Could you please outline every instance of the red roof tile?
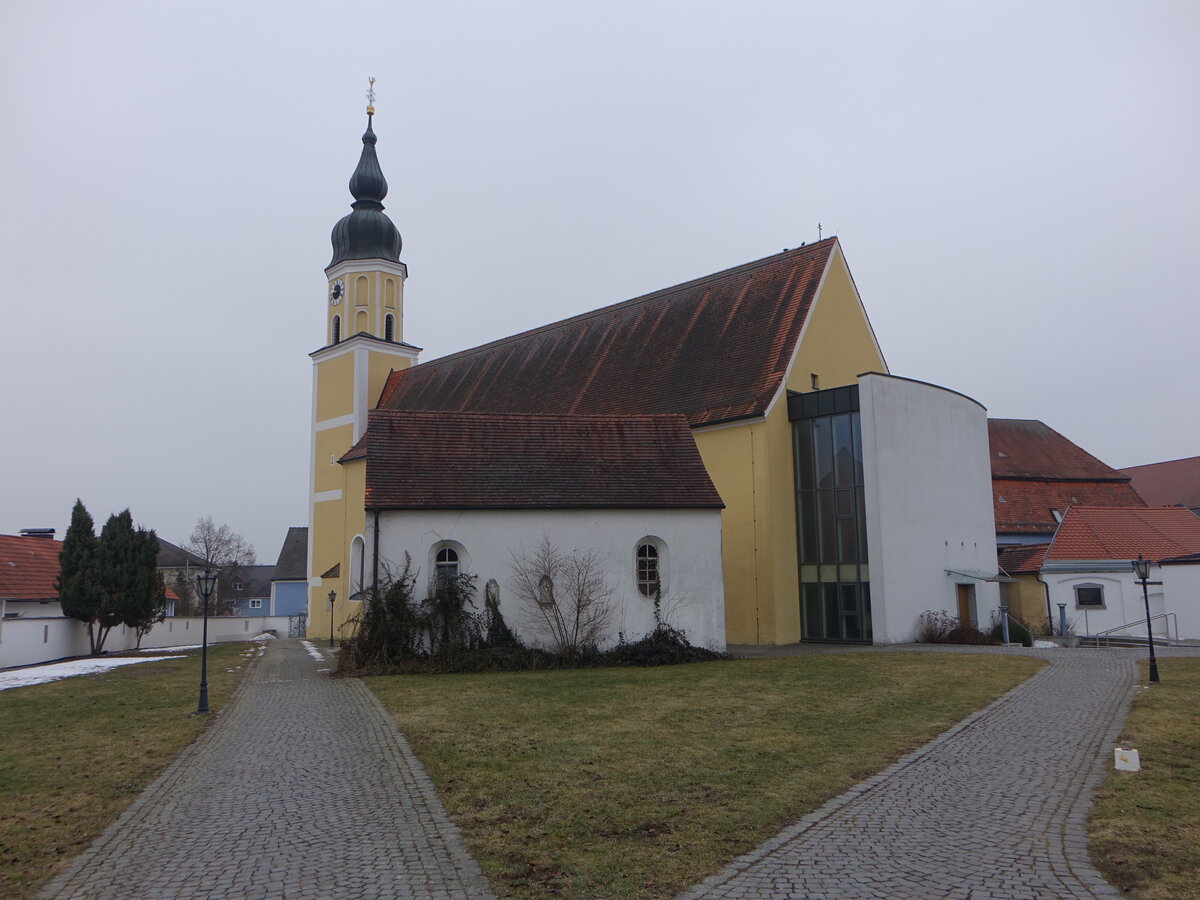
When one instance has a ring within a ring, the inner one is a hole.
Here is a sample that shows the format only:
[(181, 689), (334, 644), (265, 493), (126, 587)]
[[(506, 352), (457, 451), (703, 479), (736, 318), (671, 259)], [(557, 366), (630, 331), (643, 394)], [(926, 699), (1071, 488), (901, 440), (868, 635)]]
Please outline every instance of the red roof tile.
[(1008, 480), (994, 478), (992, 482), (996, 529), (999, 534), (1052, 534), (1059, 525), (1051, 510), (1065, 514), (1068, 508), (1080, 505), (1098, 505), (1135, 507), (1144, 505), (1129, 483), (1106, 481), (1037, 481), (1016, 479)]
[(1140, 554), (1154, 562), (1200, 552), (1200, 517), (1183, 508), (1117, 508), (1075, 507), (1068, 512), (1056, 535), (1046, 556), (1046, 560), (1133, 560)]
[(372, 410), (366, 434), (342, 460), (366, 457), (366, 507), (370, 509), (673, 508), (720, 508), (724, 504), (708, 476), (684, 416), (540, 416)]
[(59, 557), (62, 546), (61, 542), (47, 538), (10, 536), (0, 535), (0, 599), (37, 600), (57, 600), (58, 592), (55, 585), (60, 569)]
[(378, 408), (516, 413), (609, 415), (683, 413), (693, 427), (761, 414), (779, 390), (837, 239), (831, 238), (394, 373), (382, 392)]
[(1108, 466), (1038, 420), (988, 419), (988, 426), (993, 478), (1027, 478), (1039, 480), (1128, 481), (1128, 476)]
[(1039, 571), (1050, 543), (1002, 546), (998, 550), (998, 563), (1001, 569), (1011, 575), (1032, 573)]
[(1200, 508), (1200, 456), (1193, 457), (1122, 469), (1123, 473), (1131, 477), (1134, 488), (1149, 506), (1165, 506), (1178, 505), (1191, 508)]

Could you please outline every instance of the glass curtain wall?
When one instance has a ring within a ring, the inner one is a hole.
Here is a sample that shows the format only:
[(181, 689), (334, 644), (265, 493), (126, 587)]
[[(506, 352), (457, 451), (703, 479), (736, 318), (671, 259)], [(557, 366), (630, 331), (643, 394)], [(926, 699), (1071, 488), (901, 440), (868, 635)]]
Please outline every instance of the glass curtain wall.
[(800, 565), (802, 636), (804, 640), (858, 642), (872, 641), (861, 428), (856, 387), (795, 396), (789, 404), (793, 426), (797, 494), (798, 548)]

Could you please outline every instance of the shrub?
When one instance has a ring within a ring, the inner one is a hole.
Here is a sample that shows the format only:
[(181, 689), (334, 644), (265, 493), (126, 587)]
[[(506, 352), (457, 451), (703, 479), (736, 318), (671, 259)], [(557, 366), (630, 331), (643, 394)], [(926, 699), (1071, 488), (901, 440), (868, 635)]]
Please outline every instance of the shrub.
[[(1033, 637), (1028, 627), (1023, 623), (1010, 617), (1009, 626), (1009, 640), (1013, 643), (1019, 643), (1026, 647), (1033, 647)], [(1001, 642), (1003, 638), (1002, 623), (996, 622), (991, 631), (991, 638), (996, 642)]]
[(950, 634), (960, 625), (958, 618), (944, 611), (927, 610), (919, 616), (916, 632), (916, 641), (926, 643), (948, 643)]

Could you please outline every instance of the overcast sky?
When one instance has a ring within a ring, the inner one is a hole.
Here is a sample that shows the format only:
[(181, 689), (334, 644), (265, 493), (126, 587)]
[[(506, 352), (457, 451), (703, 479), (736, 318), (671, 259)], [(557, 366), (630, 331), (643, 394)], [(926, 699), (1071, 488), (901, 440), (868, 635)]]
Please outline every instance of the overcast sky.
[(1200, 4), (1193, 2), (660, 2), (192, 3), (5, 2), (0, 13), (0, 259), (9, 282), (0, 344), (4, 437), (0, 444), (0, 534), (28, 527), (66, 527), (73, 499), (81, 496), (98, 522), (128, 505), (137, 521), (178, 544), (206, 514), (242, 532), (273, 563), (288, 526), (306, 522), (312, 351), (323, 342), (330, 229), (351, 202), (346, 186), (361, 149), (367, 76), (377, 77), (377, 145), (408, 266), (404, 339), (423, 348), (425, 360), (812, 241), (837, 233), (892, 373), (946, 385), (978, 399), (994, 417), (1038, 418), (1117, 468), (1200, 454), (1200, 418), (1196, 411), (1200, 206)]

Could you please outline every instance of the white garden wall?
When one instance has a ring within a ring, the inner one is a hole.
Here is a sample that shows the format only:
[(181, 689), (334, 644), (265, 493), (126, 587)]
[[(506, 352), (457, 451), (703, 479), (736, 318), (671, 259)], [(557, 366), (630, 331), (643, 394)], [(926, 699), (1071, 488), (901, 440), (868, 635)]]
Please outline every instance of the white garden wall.
[(956, 583), (974, 585), (979, 626), (987, 628), (999, 603), (998, 583), (983, 580), (983, 576), (995, 576), (997, 567), (986, 410), (974, 400), (936, 385), (871, 373), (859, 379), (874, 642), (878, 643), (911, 642), (919, 615), (926, 610), (942, 610), (957, 615)]
[[(1042, 579), (1048, 585), (1052, 611), (1057, 624), (1060, 603), (1065, 603), (1069, 628), (1079, 635), (1092, 635), (1118, 628), (1119, 633), (1144, 636), (1146, 611), (1141, 584), (1136, 580), (1130, 564), (1124, 561), (1056, 561), (1043, 568)], [(1148, 585), (1150, 616), (1175, 613), (1180, 639), (1200, 639), (1200, 564), (1172, 565), (1151, 568), (1150, 581), (1161, 581), (1162, 585)], [(1103, 607), (1078, 607), (1075, 587), (1084, 586), (1100, 586), (1103, 590)], [(1152, 621), (1154, 635), (1175, 637), (1174, 626), (1162, 619)]]
[[(18, 666), (30, 665), (89, 654), (90, 646), (86, 625), (78, 620), (59, 617), (23, 617), (4, 619), (0, 624), (0, 669)], [(280, 638), (288, 635), (289, 617), (258, 616), (254, 617), (209, 617), (208, 643), (246, 640), (265, 631), (274, 631)], [(201, 643), (202, 619), (198, 617), (168, 618), (158, 624), (142, 639), (142, 649), (167, 648)], [(111, 630), (105, 642), (104, 650), (115, 653), (133, 649), (137, 646), (136, 632), (118, 625)]]
[[(668, 623), (685, 631), (692, 644), (720, 649), (725, 647), (720, 510), (517, 510), (509, 511), (389, 511), (380, 514), (380, 558), (385, 568), (400, 571), (407, 551), (419, 573), (419, 590), (424, 590), (433, 571), (434, 554), (443, 541), (455, 542), (464, 572), (477, 576), (477, 608), (482, 609), (484, 586), (492, 578), (500, 585), (500, 609), (509, 625), (526, 641), (537, 643), (535, 630), (515, 599), (511, 583), (513, 553), (532, 552), (545, 535), (563, 552), (594, 551), (612, 589), (613, 625), (605, 645), (616, 643), (619, 633), (632, 642), (654, 629), (653, 603), (639, 592), (635, 584), (634, 554), (640, 540), (651, 536), (663, 545), (663, 611)], [(372, 540), (368, 537), (364, 581), (370, 585)]]

